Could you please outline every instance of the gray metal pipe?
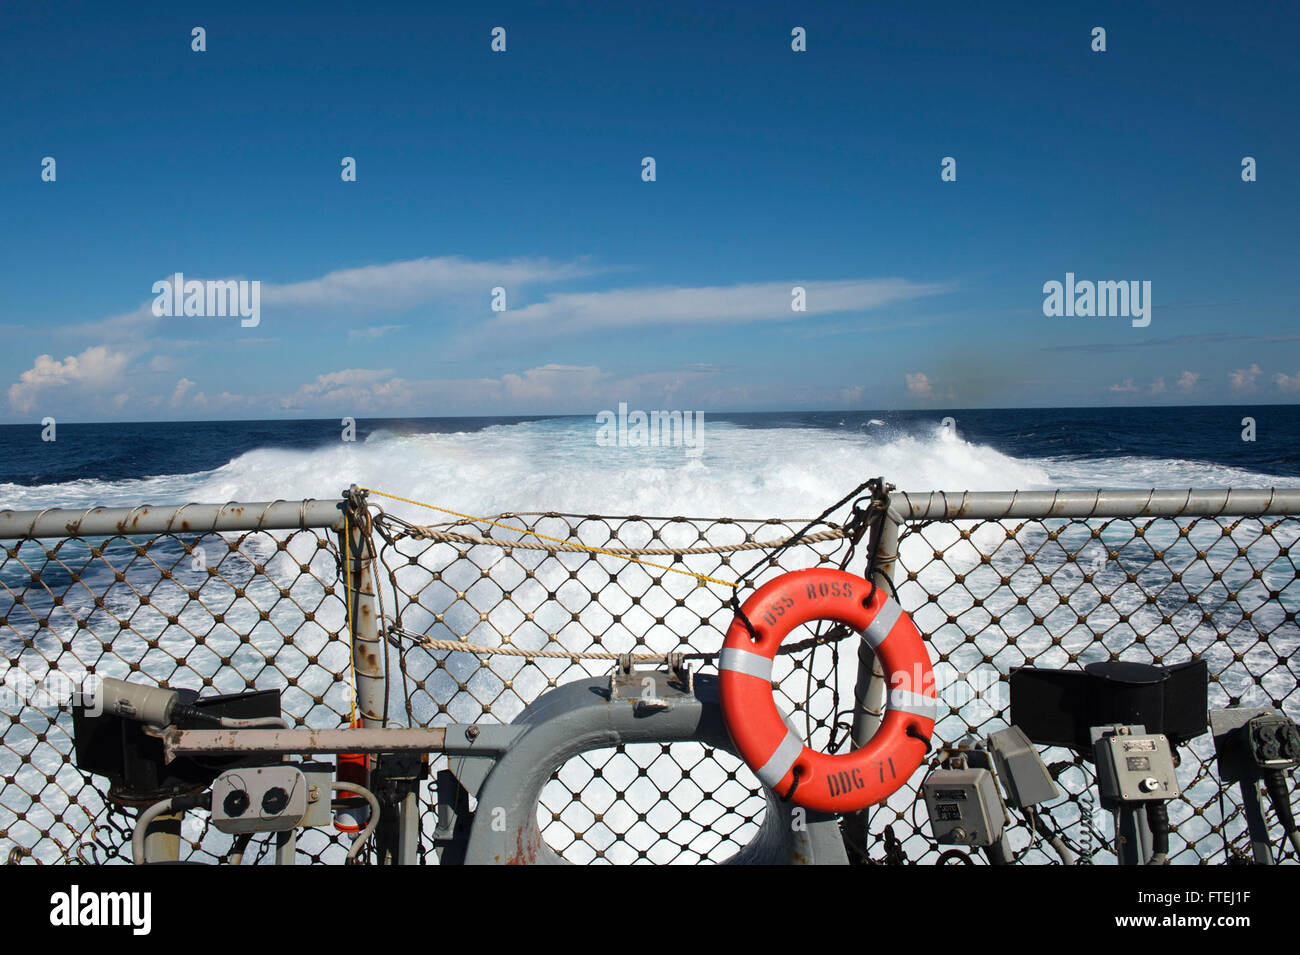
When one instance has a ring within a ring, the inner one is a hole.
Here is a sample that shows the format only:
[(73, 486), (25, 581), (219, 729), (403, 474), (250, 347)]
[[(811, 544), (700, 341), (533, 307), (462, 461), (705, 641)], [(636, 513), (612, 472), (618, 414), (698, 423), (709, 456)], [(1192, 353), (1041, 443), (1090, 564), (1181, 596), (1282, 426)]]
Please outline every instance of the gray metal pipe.
[[(384, 728), (387, 716), (387, 687), (385, 646), (382, 638), (374, 572), (374, 559), (368, 550), (372, 543), (369, 531), (354, 521), (340, 535), (340, 551), (345, 557), (344, 564), (357, 708), (361, 726), (367, 729)], [(358, 498), (364, 508), (364, 496), (359, 494)], [(358, 495), (358, 490), (354, 485), (351, 492)]]
[(0, 510), (0, 539), (57, 538), (78, 536), (153, 535), (168, 533), (202, 533), (326, 528), (341, 529), (343, 522), (342, 500), (310, 500), (214, 504), (188, 504), (176, 506), (98, 507), (86, 509)]
[(892, 492), (891, 504), (902, 521), (928, 520), (1031, 518), (1259, 516), (1300, 514), (1300, 488), (1240, 489), (1215, 489), (1010, 491), (994, 492)]
[(160, 733), (167, 762), (181, 756), (298, 754), (315, 755), (350, 753), (441, 752), (445, 747), (446, 727), (371, 729), (235, 729), (189, 730), (170, 727)]
[[(1098, 517), (1244, 516), (1300, 514), (1300, 488), (1242, 489), (1006, 491), (994, 492), (892, 492), (891, 503), (900, 520), (985, 519), (1050, 517), (1073, 518)], [(49, 538), (127, 534), (193, 533), (321, 528), (342, 530), (342, 500), (291, 501), (98, 508), (0, 511), (0, 539)]]

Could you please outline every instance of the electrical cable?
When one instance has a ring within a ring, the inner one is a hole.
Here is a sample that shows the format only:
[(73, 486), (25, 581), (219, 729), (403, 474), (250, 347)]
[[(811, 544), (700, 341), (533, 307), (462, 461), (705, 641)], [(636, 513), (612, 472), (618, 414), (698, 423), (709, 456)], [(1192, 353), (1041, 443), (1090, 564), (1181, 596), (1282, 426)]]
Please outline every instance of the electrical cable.
[(375, 795), (367, 788), (357, 783), (351, 782), (343, 783), (336, 780), (331, 785), (332, 791), (337, 792), (356, 793), (365, 798), (369, 804), (371, 810), (369, 819), (366, 825), (353, 841), (347, 855), (347, 864), (354, 864), (361, 851), (377, 827), (380, 813), (380, 805)]
[(228, 855), (225, 864), (237, 866), (241, 864), (248, 845), (251, 841), (253, 833), (242, 833), (236, 836), (232, 850)]
[(132, 834), (132, 860), (134, 865), (143, 865), (147, 863), (145, 842), (149, 825), (159, 816), (174, 812), (182, 812), (189, 809), (210, 807), (210, 792), (203, 793), (184, 795), (162, 800), (151, 805), (139, 815)]
[(1152, 835), (1152, 855), (1147, 865), (1164, 865), (1168, 864), (1170, 825), (1167, 804), (1163, 799), (1147, 803), (1146, 807), (1147, 823)]
[(1000, 837), (984, 848), (991, 865), (1010, 865), (1010, 860), (1007, 854), (1007, 848), (1004, 835)]
[(1296, 821), (1291, 806), (1287, 775), (1282, 769), (1270, 769), (1263, 773), (1264, 784), (1280, 823), (1288, 840), (1298, 853), (1300, 853), (1300, 834), (1297, 830)]
[(1049, 822), (1042, 817), (1046, 814), (1031, 809), (1025, 812), (1032, 826), (1054, 850), (1060, 858), (1063, 865), (1071, 866), (1077, 864), (1077, 858), (1075, 854), (1068, 846), (1062, 835), (1057, 832)]

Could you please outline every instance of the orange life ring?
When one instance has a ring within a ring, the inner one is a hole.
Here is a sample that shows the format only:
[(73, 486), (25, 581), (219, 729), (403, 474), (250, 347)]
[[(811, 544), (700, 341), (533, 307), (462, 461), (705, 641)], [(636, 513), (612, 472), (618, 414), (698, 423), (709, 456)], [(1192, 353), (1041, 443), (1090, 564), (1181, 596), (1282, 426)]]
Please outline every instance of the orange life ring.
[[(741, 608), (759, 638), (754, 641), (739, 614), (730, 625), (719, 661), (720, 696), (725, 723), (740, 755), (765, 785), (799, 806), (834, 813), (859, 810), (883, 801), (905, 783), (925, 757), (936, 717), (935, 685), (929, 656), (919, 632), (898, 603), (860, 577), (839, 570), (822, 568), (788, 572), (756, 590)], [(773, 659), (784, 638), (797, 626), (815, 620), (833, 620), (856, 629), (876, 653), (891, 681), (886, 713), (876, 734), (862, 748), (834, 756), (813, 750), (786, 723), (776, 705), (771, 680)]]

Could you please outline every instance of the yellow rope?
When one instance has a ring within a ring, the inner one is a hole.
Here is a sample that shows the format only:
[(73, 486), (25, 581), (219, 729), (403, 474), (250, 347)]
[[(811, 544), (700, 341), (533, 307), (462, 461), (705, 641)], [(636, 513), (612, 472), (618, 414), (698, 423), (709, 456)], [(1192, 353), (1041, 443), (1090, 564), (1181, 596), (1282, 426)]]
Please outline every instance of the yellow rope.
[[(549, 536), (524, 528), (510, 526), (483, 518), (461, 513), (442, 507), (367, 488), (360, 488), (365, 492), (414, 505), (431, 509), (455, 516), (472, 522), (489, 525), (553, 542), (577, 547), (590, 552), (614, 557), (662, 570), (678, 573), (696, 578), (702, 581), (735, 589), (739, 584), (680, 568), (658, 564), (640, 559), (632, 555), (590, 546), (577, 542)], [(509, 546), (509, 541), (503, 541), (497, 546)]]
[(351, 704), (350, 726), (357, 726), (356, 711), (357, 693), (355, 671), (355, 659), (353, 646), (354, 636), (350, 612), (352, 600), (352, 579), (353, 570), (350, 559), (350, 533), (347, 510), (344, 514), (345, 531), (344, 540), (344, 573), (348, 576), (344, 594), (346, 621), (349, 646), (349, 671), (352, 691)]

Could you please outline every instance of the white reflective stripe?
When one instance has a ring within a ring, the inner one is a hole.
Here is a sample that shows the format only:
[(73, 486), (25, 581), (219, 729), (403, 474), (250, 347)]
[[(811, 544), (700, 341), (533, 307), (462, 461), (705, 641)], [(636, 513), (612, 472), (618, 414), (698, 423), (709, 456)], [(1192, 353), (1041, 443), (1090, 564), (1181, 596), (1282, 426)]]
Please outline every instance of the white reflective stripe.
[(901, 606), (892, 598), (887, 598), (875, 618), (862, 634), (863, 638), (869, 643), (873, 650), (878, 648), (885, 640), (902, 614)]
[(904, 712), (934, 720), (937, 715), (937, 701), (933, 698), (928, 697), (900, 688), (894, 688), (889, 691), (887, 705), (890, 710)]
[(788, 730), (787, 734), (766, 763), (755, 772), (759, 779), (767, 788), (774, 788), (788, 773), (803, 750), (803, 742), (795, 732)]
[(726, 648), (721, 651), (718, 664), (719, 670), (727, 670), (753, 676), (771, 682), (773, 660), (762, 655), (738, 648)]

